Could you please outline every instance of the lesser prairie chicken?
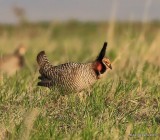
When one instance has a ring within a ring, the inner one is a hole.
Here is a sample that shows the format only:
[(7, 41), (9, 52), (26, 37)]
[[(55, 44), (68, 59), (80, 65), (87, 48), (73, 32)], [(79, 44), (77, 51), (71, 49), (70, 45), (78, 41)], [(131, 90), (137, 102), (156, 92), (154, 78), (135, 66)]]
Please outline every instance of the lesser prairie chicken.
[(8, 74), (6, 75), (11, 76), (21, 69), (24, 65), (24, 55), (26, 51), (26, 47), (22, 45), (21, 45), (13, 52), (15, 53), (11, 54), (5, 55), (0, 58), (0, 72), (3, 74)]
[(57, 66), (51, 65), (47, 58), (44, 51), (41, 51), (37, 56), (37, 61), (39, 65), (40, 69), (39, 70), (40, 76), (38, 77), (40, 80), (37, 85), (55, 89), (62, 93), (78, 92), (91, 86), (99, 79), (100, 79), (100, 76), (104, 74), (108, 68), (112, 69), (112, 67), (109, 59), (104, 57), (105, 55), (107, 44), (106, 42), (105, 42), (102, 49), (99, 54), (97, 58), (94, 61), (86, 63), (79, 63), (71, 62), (63, 64), (61, 64)]

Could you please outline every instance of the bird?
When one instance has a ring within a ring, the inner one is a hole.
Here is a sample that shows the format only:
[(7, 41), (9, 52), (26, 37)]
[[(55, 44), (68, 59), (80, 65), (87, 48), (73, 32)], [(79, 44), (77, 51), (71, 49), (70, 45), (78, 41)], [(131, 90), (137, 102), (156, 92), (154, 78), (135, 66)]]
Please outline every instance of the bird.
[(107, 70), (108, 69), (112, 69), (111, 63), (109, 59), (105, 57), (106, 50), (107, 46), (107, 42), (104, 42), (104, 44), (98, 56), (94, 61), (83, 63), (70, 62), (62, 64), (55, 66), (50, 63), (44, 51), (39, 52), (37, 56), (37, 62), (39, 66), (39, 71), (40, 75), (38, 78), (40, 81), (36, 84), (39, 86), (47, 87), (51, 89), (53, 89), (64, 94), (76, 92), (80, 92), (90, 87), (95, 84)]
[(26, 51), (26, 47), (24, 45), (20, 44), (16, 50), (11, 54), (5, 55), (0, 58), (0, 70), (1, 74), (6, 74), (8, 76), (12, 76), (18, 71), (25, 65), (24, 59), (24, 55)]

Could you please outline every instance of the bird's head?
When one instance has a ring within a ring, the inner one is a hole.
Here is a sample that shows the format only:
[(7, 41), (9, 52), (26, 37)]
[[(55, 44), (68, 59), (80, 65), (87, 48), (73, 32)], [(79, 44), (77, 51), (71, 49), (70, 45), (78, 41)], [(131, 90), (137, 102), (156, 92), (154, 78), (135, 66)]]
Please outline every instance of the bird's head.
[(96, 60), (95, 59), (94, 68), (97, 74), (104, 74), (102, 73), (106, 72), (107, 69), (112, 69), (112, 66), (110, 60), (108, 58), (104, 57), (105, 55), (107, 44), (107, 42), (105, 42), (102, 49), (101, 50)]
[(18, 55), (23, 56), (26, 52), (26, 47), (24, 45), (20, 44), (18, 48), (15, 50), (15, 54)]
[(106, 67), (107, 68), (112, 69), (112, 66), (110, 60), (108, 58), (104, 58), (103, 57), (102, 62)]

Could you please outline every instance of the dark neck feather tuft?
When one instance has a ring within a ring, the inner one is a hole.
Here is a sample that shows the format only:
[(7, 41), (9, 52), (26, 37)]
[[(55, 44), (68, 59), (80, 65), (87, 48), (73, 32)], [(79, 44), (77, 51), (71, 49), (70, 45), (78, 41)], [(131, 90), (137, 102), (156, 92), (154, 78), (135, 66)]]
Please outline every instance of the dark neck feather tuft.
[(103, 57), (104, 58), (107, 46), (107, 42), (104, 42), (103, 48), (101, 50), (96, 60), (98, 61), (102, 61)]

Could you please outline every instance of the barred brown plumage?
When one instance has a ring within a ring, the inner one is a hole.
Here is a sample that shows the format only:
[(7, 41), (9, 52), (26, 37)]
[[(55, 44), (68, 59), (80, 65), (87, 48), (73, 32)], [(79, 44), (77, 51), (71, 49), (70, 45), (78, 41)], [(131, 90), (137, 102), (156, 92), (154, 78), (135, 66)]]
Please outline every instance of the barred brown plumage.
[(51, 65), (47, 58), (44, 51), (41, 51), (37, 56), (37, 61), (40, 67), (39, 71), (40, 75), (38, 78), (39, 80), (40, 78), (40, 82), (38, 82), (38, 86), (42, 86), (56, 89), (57, 90), (60, 92), (65, 93), (74, 92), (78, 92), (91, 86), (100, 78), (100, 74), (101, 76), (108, 68), (112, 69), (109, 59), (105, 58), (104, 58), (107, 45), (107, 43), (105, 42), (101, 51), (97, 58), (97, 59), (92, 62), (86, 63), (79, 63), (71, 62), (63, 64), (56, 66)]

